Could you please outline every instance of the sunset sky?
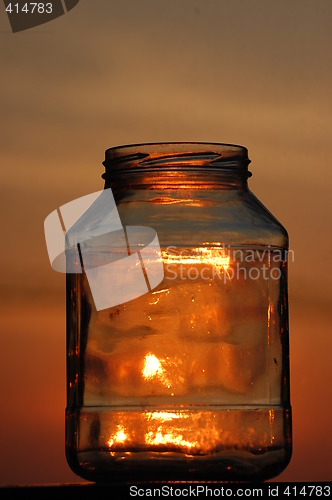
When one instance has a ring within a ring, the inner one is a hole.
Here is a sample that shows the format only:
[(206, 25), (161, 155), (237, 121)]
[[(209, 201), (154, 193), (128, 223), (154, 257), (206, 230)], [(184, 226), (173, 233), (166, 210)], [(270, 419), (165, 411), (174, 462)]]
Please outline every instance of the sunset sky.
[(1, 75), (0, 116), (0, 190), (2, 207), (1, 286), (1, 410), (0, 485), (82, 481), (67, 467), (64, 455), (65, 365), (65, 276), (53, 272), (49, 264), (43, 232), (43, 221), (50, 212), (66, 202), (102, 188), (103, 159), (105, 148), (130, 143), (176, 141), (228, 142), (247, 146), (252, 162), (250, 188), (288, 230), (295, 259), (290, 266), (290, 286), (291, 399), (293, 408), (294, 449), (292, 462), (277, 480), (331, 480), (331, 334), (331, 271), (328, 264), (332, 249), (331, 218), (332, 143), (331, 139), (332, 83), (331, 51), (332, 47), (332, 2), (328, 0), (97, 0), (80, 0), (78, 6), (64, 16), (42, 26), (16, 34), (12, 34), (2, 1), (0, 7), (0, 63)]

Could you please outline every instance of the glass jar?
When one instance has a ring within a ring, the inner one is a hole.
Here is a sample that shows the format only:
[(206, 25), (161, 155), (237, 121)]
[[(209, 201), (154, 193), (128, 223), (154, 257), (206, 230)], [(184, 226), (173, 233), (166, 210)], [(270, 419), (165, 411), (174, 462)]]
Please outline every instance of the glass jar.
[(86, 274), (67, 274), (67, 345), (68, 397), (66, 413), (66, 451), (69, 464), (78, 475), (93, 481), (205, 481), (265, 479), (279, 474), (289, 462), (291, 454), (291, 413), (289, 389), (289, 369), (287, 271), (288, 236), (285, 229), (248, 189), (249, 161), (246, 148), (237, 145), (196, 143), (168, 143), (124, 146), (106, 150), (105, 188), (111, 188), (123, 226), (149, 226), (157, 231), (163, 259), (164, 279), (158, 286), (137, 298), (103, 310), (96, 311)]

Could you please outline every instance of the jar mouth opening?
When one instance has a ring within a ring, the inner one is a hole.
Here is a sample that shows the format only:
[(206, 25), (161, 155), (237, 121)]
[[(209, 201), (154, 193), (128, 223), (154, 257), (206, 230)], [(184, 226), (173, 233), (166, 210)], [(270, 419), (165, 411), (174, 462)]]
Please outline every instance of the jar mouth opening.
[(184, 169), (187, 170), (203, 169), (233, 173), (240, 173), (244, 174), (248, 177), (251, 175), (247, 168), (250, 162), (248, 155), (248, 150), (243, 146), (225, 143), (193, 142), (165, 142), (163, 143), (151, 143), (124, 145), (110, 148), (105, 151), (105, 160), (103, 163), (106, 169), (106, 175), (110, 172), (114, 173), (119, 172), (149, 170), (157, 171), (163, 168), (170, 170)]

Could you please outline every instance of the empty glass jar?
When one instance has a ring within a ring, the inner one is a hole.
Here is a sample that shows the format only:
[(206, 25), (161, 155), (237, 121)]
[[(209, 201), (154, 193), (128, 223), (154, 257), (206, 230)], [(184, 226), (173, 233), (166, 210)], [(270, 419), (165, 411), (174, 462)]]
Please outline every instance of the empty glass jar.
[[(106, 150), (105, 188), (111, 188), (123, 226), (148, 226), (156, 231), (159, 239), (164, 271), (164, 280), (139, 297), (106, 309), (96, 310), (86, 273), (67, 274), (67, 347), (68, 399), (66, 413), (66, 446), (68, 462), (76, 474), (93, 481), (185, 481), (256, 480), (276, 476), (289, 463), (291, 452), (291, 414), (289, 390), (288, 306), (287, 301), (287, 260), (288, 238), (286, 230), (248, 189), (248, 158), (246, 148), (236, 145), (196, 143), (126, 145)], [(90, 240), (92, 254), (107, 252), (107, 248)]]

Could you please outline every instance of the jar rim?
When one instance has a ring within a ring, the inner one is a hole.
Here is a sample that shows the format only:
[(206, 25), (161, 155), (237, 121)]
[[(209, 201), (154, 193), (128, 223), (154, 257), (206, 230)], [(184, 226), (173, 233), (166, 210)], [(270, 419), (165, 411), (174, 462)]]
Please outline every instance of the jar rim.
[(244, 174), (247, 178), (251, 175), (248, 171), (248, 166), (250, 162), (247, 148), (240, 145), (225, 143), (197, 142), (159, 142), (154, 143), (132, 144), (113, 147), (106, 149), (104, 165), (106, 169), (106, 173), (103, 177), (109, 173), (120, 173), (139, 171), (143, 170), (147, 171), (164, 169), (171, 170), (185, 169), (190, 171), (203, 169), (227, 173), (235, 173)]
[(110, 161), (127, 156), (131, 156), (136, 152), (147, 154), (163, 154), (204, 153), (213, 152), (230, 157), (235, 156), (240, 157), (243, 159), (248, 159), (248, 152), (247, 148), (241, 145), (228, 143), (200, 142), (181, 142), (159, 142), (143, 143), (127, 144), (108, 148), (105, 152), (105, 161)]

